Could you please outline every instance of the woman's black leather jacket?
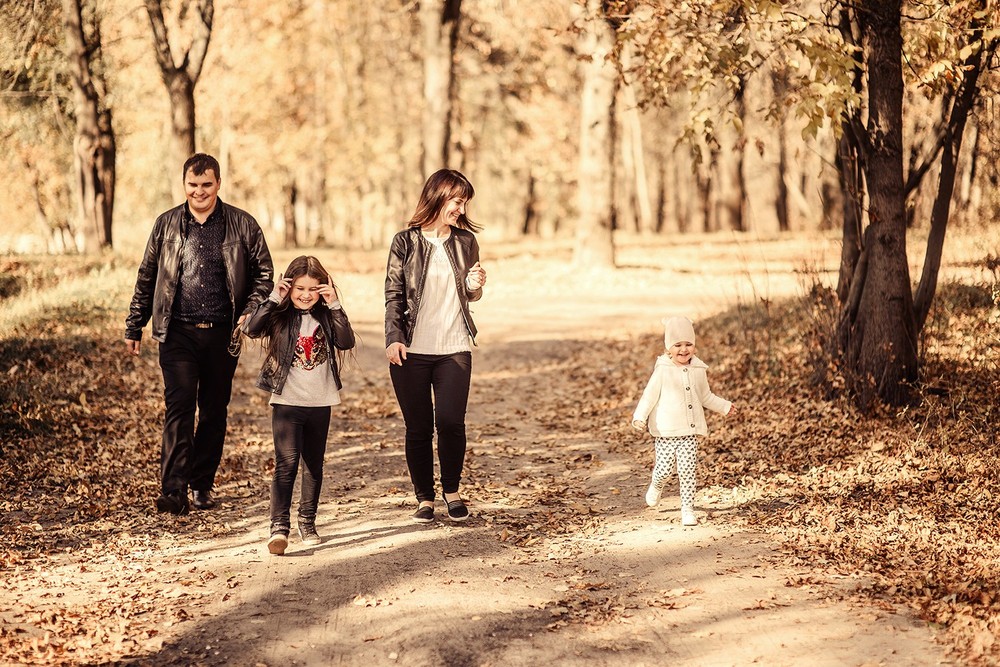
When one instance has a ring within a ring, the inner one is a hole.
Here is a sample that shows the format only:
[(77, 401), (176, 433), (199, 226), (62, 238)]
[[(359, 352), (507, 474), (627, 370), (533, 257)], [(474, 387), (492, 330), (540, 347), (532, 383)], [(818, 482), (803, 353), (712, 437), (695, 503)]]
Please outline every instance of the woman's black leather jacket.
[[(293, 360), (301, 326), (302, 310), (292, 308), (293, 314), (283, 332), (283, 337), (278, 341), (274, 356), (268, 355), (265, 360), (256, 382), (257, 387), (275, 394), (281, 394)], [(346, 313), (342, 308), (329, 309), (323, 301), (315, 305), (310, 312), (319, 323), (327, 340), (331, 344), (330, 367), (338, 389), (342, 389), (337, 360), (337, 355), (332, 353), (333, 349), (348, 350), (355, 346), (355, 336)], [(259, 338), (267, 333), (268, 324), (278, 304), (269, 298), (262, 302), (243, 324), (241, 329), (249, 338)]]
[[(410, 227), (396, 234), (391, 244), (388, 260), (385, 284), (385, 346), (398, 342), (408, 346), (412, 343), (414, 325), (417, 320), (432, 244), (424, 240), (420, 227)], [(467, 288), (465, 280), (469, 269), (479, 261), (479, 245), (473, 232), (452, 226), (450, 236), (443, 245), (453, 270), (464, 322), (474, 344), (477, 331), (469, 307), (470, 302), (479, 300), (482, 296), (482, 288), (473, 291)]]

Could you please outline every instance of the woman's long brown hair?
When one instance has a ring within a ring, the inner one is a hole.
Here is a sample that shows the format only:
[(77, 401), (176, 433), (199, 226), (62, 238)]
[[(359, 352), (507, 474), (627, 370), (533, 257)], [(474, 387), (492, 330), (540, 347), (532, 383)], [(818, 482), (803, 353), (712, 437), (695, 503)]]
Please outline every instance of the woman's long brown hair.
[[(474, 197), (475, 191), (470, 181), (462, 174), (455, 170), (441, 169), (430, 176), (425, 183), (414, 213), (408, 223), (408, 227), (424, 227), (434, 222), (450, 199), (460, 198), (468, 202)], [(463, 213), (458, 220), (458, 226), (464, 229), (475, 232), (481, 231), (481, 227), (472, 221)]]

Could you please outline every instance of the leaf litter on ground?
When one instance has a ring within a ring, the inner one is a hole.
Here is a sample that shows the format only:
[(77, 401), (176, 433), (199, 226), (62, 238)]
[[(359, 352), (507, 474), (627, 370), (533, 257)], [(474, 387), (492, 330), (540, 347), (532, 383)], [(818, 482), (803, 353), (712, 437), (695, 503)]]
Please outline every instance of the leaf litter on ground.
[[(782, 540), (773, 561), (807, 572), (787, 586), (825, 586), (829, 575), (863, 577), (862, 597), (877, 608), (905, 607), (944, 630), (943, 638), (958, 657), (971, 663), (1000, 664), (1000, 483), (997, 431), (1000, 355), (996, 332), (1000, 316), (994, 299), (968, 299), (968, 285), (942, 291), (921, 343), (922, 377), (914, 406), (900, 409), (879, 408), (862, 417), (842, 390), (844, 384), (834, 363), (817, 372), (823, 342), (816, 302), (808, 298), (734, 309), (699, 324), (701, 350), (712, 368), (713, 389), (745, 406), (740, 420), (715, 424), (699, 455), (700, 497), (726, 498), (734, 509), (729, 519)], [(165, 629), (203, 614), (199, 585), (216, 574), (194, 570), (185, 581), (163, 582), (143, 561), (180, 535), (226, 535), (233, 530), (219, 515), (190, 514), (165, 527), (146, 502), (156, 494), (161, 393), (159, 371), (150, 355), (132, 360), (121, 355), (120, 312), (126, 281), (118, 288), (46, 313), (45, 327), (36, 322), (0, 336), (0, 447), (0, 507), (7, 519), (0, 525), (0, 562), (6, 591), (34, 586), (34, 598), (0, 602), (0, 659), (28, 664), (70, 664), (112, 661), (158, 649)], [(554, 436), (581, 433), (605, 443), (608, 451), (631, 455), (639, 468), (652, 461), (647, 442), (630, 433), (626, 422), (663, 341), (652, 335), (604, 341), (599, 364), (585, 346), (548, 362), (566, 381), (558, 392), (543, 384), (518, 383), (524, 409), (512, 412), (517, 418), (535, 420)], [(529, 478), (474, 453), (469, 458), (467, 492), (479, 502), (499, 507), (483, 516), (498, 541), (534, 560), (558, 554), (571, 559), (578, 550), (566, 537), (596, 529), (604, 500), (586, 492), (582, 481), (590, 467), (601, 465), (601, 451), (577, 452), (561, 473)], [(606, 590), (585, 575), (545, 607), (552, 613), (551, 631), (569, 623), (625, 621), (636, 606), (679, 607), (689, 592), (668, 591), (637, 601)], [(265, 498), (270, 449), (255, 433), (236, 433), (237, 447), (229, 447), (219, 482), (253, 498)], [(511, 427), (499, 419), (476, 436), (501, 458), (533, 457), (552, 466), (551, 442), (504, 444)], [(394, 416), (391, 394), (370, 382), (352, 398), (360, 415)], [(81, 606), (63, 604), (60, 591), (83, 578), (103, 579), (105, 593)], [(346, 430), (380, 444), (387, 435), (359, 420)], [(530, 361), (512, 362), (512, 378), (526, 375)], [(69, 277), (107, 269), (80, 265)], [(776, 597), (757, 602), (761, 609), (782, 602)]]

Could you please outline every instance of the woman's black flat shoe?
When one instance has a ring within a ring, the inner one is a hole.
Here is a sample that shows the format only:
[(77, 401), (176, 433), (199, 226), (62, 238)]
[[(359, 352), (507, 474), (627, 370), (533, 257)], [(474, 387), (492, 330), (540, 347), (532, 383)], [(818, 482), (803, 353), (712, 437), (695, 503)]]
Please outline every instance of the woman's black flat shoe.
[(412, 521), (419, 523), (429, 523), (434, 521), (434, 510), (432, 506), (420, 506), (412, 516)]
[(469, 516), (469, 510), (462, 499), (450, 501), (446, 500), (447, 506), (448, 516), (450, 520), (459, 522), (467, 520)]

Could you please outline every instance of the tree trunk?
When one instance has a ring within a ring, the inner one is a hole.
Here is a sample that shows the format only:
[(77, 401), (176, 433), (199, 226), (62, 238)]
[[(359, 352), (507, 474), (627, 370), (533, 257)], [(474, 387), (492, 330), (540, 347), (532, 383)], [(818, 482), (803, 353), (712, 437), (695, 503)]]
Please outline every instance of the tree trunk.
[(579, 44), (581, 59), (582, 87), (578, 182), (578, 216), (574, 250), (574, 262), (584, 266), (614, 266), (615, 261), (612, 231), (615, 217), (614, 194), (614, 137), (617, 72), (611, 59), (615, 38), (614, 32), (605, 20), (600, 0), (586, 0), (587, 15)]
[(423, 166), (423, 175), (425, 179), (439, 169), (448, 167), (450, 155), (450, 128), (456, 89), (454, 73), (454, 57), (461, 14), (461, 0), (422, 0), (419, 4), (419, 14), (423, 35), (424, 57)]
[(284, 221), (284, 248), (298, 248), (298, 234), (296, 214), (296, 207), (298, 196), (298, 190), (295, 182), (293, 180), (284, 187), (283, 213)]
[(522, 236), (538, 236), (538, 217), (536, 209), (537, 205), (536, 180), (535, 175), (529, 170), (527, 177), (527, 193), (525, 199), (524, 214), (521, 229)]
[[(967, 121), (977, 97), (979, 89), (978, 80), (984, 63), (984, 51), (990, 47), (979, 47), (963, 63), (964, 76), (957, 94), (954, 98), (950, 116), (945, 127), (946, 134), (942, 152), (939, 182), (931, 214), (931, 223), (921, 278), (914, 299), (914, 311), (917, 331), (922, 330), (927, 318), (935, 292), (945, 236), (955, 184), (957, 164)], [(983, 30), (980, 24), (974, 32), (970, 41), (982, 43)], [(997, 48), (994, 40), (993, 49)]]
[[(114, 198), (115, 144), (110, 112), (101, 110), (101, 101), (92, 77), (91, 58), (100, 51), (100, 43), (88, 44), (83, 27), (81, 0), (63, 0), (64, 31), (74, 93), (74, 108), (76, 120), (76, 132), (74, 140), (74, 169), (77, 176), (74, 191), (81, 230), (84, 240), (84, 251), (90, 253), (112, 246), (111, 219)], [(95, 30), (96, 39), (99, 40), (99, 31)]]
[(842, 311), (841, 342), (850, 385), (863, 408), (877, 397), (890, 404), (899, 405), (908, 401), (910, 384), (917, 378), (916, 333), (906, 251), (902, 138), (901, 0), (867, 3), (859, 12), (865, 60), (868, 64), (869, 116), (867, 130), (871, 153), (864, 166), (870, 195), (869, 220), (864, 251), (867, 255), (856, 311)]
[[(192, 13), (195, 17), (192, 39), (189, 47), (176, 55), (180, 64), (176, 63), (162, 9), (161, 0), (144, 0), (151, 26), (154, 40), (154, 51), (163, 81), (167, 89), (171, 108), (171, 130), (170, 167), (168, 173), (174, 174), (196, 150), (195, 130), (196, 124), (194, 91), (204, 63), (210, 39), (214, 14), (214, 0), (196, 0)], [(181, 200), (184, 196), (182, 179), (174, 178), (172, 182), (175, 197)]]
[(729, 228), (735, 231), (746, 231), (746, 206), (747, 202), (746, 181), (744, 170), (746, 141), (746, 102), (745, 98), (746, 84), (745, 78), (741, 77), (734, 101), (736, 105), (736, 115), (739, 121), (730, 155), (726, 156), (725, 163), (728, 173), (725, 203), (725, 210)]
[[(862, 139), (858, 134), (862, 126), (860, 111), (855, 109), (844, 116), (841, 123), (841, 135), (834, 161), (837, 170), (842, 206), (842, 236), (841, 259), (836, 293), (841, 304), (845, 304), (851, 291), (853, 279), (862, 251), (863, 204), (865, 191), (862, 149)], [(850, 10), (846, 6), (841, 9), (839, 20), (839, 30), (846, 44), (857, 46), (857, 23)], [(860, 49), (855, 51), (852, 81), (856, 92), (860, 95), (862, 91), (863, 73), (862, 69), (863, 63)]]
[(99, 189), (99, 193), (97, 201), (97, 219), (100, 226), (102, 245), (108, 247), (112, 247), (112, 232), (116, 179), (116, 162), (117, 150), (116, 137), (113, 129), (112, 114), (110, 109), (103, 109), (99, 115), (98, 120), (98, 142), (99, 148), (95, 161), (95, 167)]
[(853, 136), (853, 125), (845, 120), (834, 163), (838, 169), (842, 206), (842, 239), (841, 258), (837, 290), (837, 294), (841, 304), (845, 301), (850, 290), (855, 271), (862, 249), (861, 241), (862, 219), (863, 178), (857, 141)]
[(196, 126), (195, 117), (195, 105), (194, 94), (195, 82), (184, 71), (176, 71), (169, 78), (167, 85), (170, 100), (171, 114), (171, 174), (179, 169), (187, 159), (196, 152), (195, 130)]
[[(624, 99), (623, 120), (623, 146), (627, 152), (623, 152), (624, 163), (631, 165), (627, 175), (633, 185), (631, 189), (637, 230), (642, 233), (647, 233), (655, 229), (655, 224), (646, 172), (641, 116), (634, 88), (629, 81), (625, 81), (622, 90)], [(628, 41), (621, 50), (623, 72), (630, 69), (632, 44)]]

